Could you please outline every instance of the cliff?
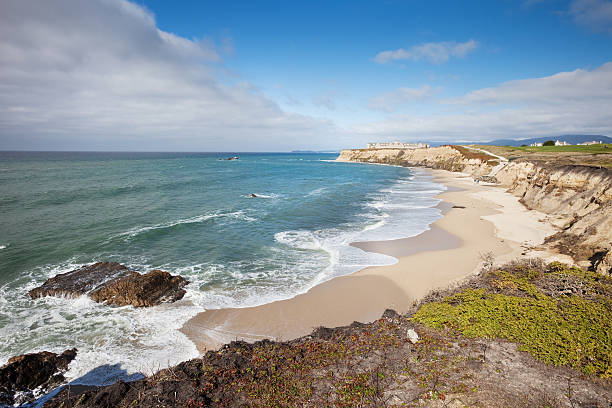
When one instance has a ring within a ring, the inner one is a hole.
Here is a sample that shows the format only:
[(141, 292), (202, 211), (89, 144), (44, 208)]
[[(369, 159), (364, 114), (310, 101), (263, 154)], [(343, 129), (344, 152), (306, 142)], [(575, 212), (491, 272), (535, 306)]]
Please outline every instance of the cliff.
[(487, 153), (458, 146), (443, 146), (435, 148), (410, 150), (392, 149), (372, 149), (342, 150), (337, 161), (361, 162), (424, 167), (454, 171), (464, 172), (476, 178), (490, 175), (489, 179), (506, 188), (528, 208), (540, 211), (548, 215), (551, 223), (560, 228), (559, 232), (547, 239), (547, 246), (572, 257), (582, 266), (601, 273), (612, 274), (612, 169), (562, 164), (554, 161), (540, 162), (521, 160), (505, 162)]
[(459, 149), (449, 146), (443, 146), (427, 149), (368, 149), (342, 150), (337, 161), (375, 163), (406, 166), (428, 167), (429, 168), (466, 172), (476, 176), (488, 174), (492, 166), (499, 164), (496, 158), (492, 156), (485, 157), (475, 153), (472, 157), (468, 153), (464, 154)]

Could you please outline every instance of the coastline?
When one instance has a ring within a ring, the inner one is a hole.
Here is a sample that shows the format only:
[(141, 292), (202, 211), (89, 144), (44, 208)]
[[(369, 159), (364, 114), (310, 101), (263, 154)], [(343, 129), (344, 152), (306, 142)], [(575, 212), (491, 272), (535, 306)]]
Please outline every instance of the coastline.
[(354, 321), (369, 322), (379, 318), (386, 308), (392, 308), (401, 314), (432, 290), (447, 288), (478, 272), (482, 266), (484, 254), (491, 253), (497, 262), (505, 262), (521, 255), (529, 256), (527, 248), (540, 244), (546, 236), (556, 232), (551, 225), (542, 221), (545, 215), (527, 209), (519, 203), (517, 198), (498, 187), (475, 184), (468, 175), (441, 170), (431, 170), (435, 181), (448, 186), (448, 190), (436, 196), (442, 200), (443, 217), (432, 224), (428, 230), (414, 237), (390, 241), (359, 242), (352, 245), (371, 252), (378, 252), (397, 257), (398, 263), (388, 266), (368, 267), (349, 275), (338, 277), (311, 288), (308, 292), (291, 298), (254, 307), (205, 310), (186, 322), (181, 330), (196, 346), (201, 354), (233, 340), (254, 341), (264, 339), (287, 340), (306, 335), (319, 326), (335, 327), (349, 324)]

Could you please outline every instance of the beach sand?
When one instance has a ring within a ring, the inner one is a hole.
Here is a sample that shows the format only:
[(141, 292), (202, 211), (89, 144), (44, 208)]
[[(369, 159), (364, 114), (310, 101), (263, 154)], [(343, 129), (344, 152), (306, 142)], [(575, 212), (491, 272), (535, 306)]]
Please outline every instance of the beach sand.
[(505, 262), (527, 253), (527, 248), (541, 244), (546, 236), (555, 232), (554, 227), (544, 221), (545, 215), (527, 209), (519, 203), (517, 198), (498, 187), (475, 184), (470, 176), (433, 169), (435, 181), (445, 184), (449, 189), (437, 197), (444, 201), (439, 205), (445, 215), (433, 224), (429, 230), (415, 237), (389, 241), (361, 242), (352, 244), (366, 251), (379, 252), (396, 257), (399, 261), (395, 265), (366, 268), (350, 275), (335, 278), (314, 287), (307, 292), (290, 299), (248, 308), (230, 308), (206, 311), (189, 320), (181, 330), (193, 341), (202, 353), (233, 340), (256, 341), (264, 338), (287, 340), (306, 335), (319, 326), (335, 327), (349, 324), (354, 321), (369, 322), (379, 318), (386, 308), (390, 308), (402, 313), (432, 290), (446, 288), (478, 272), (482, 267), (484, 255), (491, 253), (498, 262)]

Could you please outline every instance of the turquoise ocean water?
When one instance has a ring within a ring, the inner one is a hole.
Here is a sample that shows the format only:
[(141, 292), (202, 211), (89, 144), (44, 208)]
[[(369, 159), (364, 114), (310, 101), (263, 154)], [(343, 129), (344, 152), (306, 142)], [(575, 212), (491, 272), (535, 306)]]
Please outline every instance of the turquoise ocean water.
[[(120, 366), (126, 373), (149, 372), (197, 356), (195, 346), (177, 330), (199, 311), (212, 308), (251, 306), (289, 298), (335, 276), (347, 274), (369, 265), (394, 264), (395, 258), (364, 252), (348, 245), (354, 241), (393, 239), (417, 235), (441, 216), (433, 196), (444, 190), (424, 170), (334, 162), (334, 154), (282, 154), (242, 153), (237, 161), (217, 160), (237, 154), (201, 153), (4, 153), (0, 154), (0, 365), (13, 355), (42, 350), (60, 351), (76, 346), (80, 351), (67, 376), (78, 378), (94, 367), (108, 365)], [(189, 279), (186, 298), (174, 304), (144, 309), (98, 305), (85, 297), (74, 299), (50, 298), (29, 300), (27, 291), (55, 275), (94, 261), (117, 261), (144, 273), (155, 267)], [(116, 371), (110, 370), (84, 378), (83, 382), (113, 382)]]

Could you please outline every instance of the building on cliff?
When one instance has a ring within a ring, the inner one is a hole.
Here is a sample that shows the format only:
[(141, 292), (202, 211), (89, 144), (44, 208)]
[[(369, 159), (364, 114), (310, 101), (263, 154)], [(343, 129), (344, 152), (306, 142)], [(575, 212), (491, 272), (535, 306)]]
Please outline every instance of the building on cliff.
[(431, 145), (424, 143), (405, 143), (397, 141), (392, 142), (388, 142), (368, 143), (367, 146), (368, 149), (414, 149), (429, 148)]

